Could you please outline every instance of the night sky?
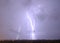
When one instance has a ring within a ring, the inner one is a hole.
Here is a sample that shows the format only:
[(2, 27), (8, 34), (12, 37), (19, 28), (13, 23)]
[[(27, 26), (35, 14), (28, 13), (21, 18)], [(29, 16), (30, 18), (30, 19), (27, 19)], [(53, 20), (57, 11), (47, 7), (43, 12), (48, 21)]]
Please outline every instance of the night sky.
[(20, 39), (20, 40), (24, 39), (29, 40), (27, 39), (31, 40), (44, 39), (52, 39), (50, 40), (55, 39), (60, 39), (60, 0), (0, 0), (0, 40), (13, 40), (17, 39), (15, 40)]

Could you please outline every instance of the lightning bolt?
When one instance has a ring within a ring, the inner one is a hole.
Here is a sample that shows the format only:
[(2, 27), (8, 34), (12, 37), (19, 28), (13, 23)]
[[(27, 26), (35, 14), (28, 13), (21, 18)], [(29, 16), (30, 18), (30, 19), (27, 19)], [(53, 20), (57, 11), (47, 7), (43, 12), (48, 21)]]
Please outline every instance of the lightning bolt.
[(33, 32), (34, 30), (34, 26), (31, 18), (28, 14), (28, 11), (27, 13), (27, 17), (30, 23), (30, 25), (32, 29)]
[(28, 12), (26, 12), (27, 17), (30, 24), (32, 31), (32, 35), (31, 33), (32, 39), (35, 39), (35, 35), (34, 32), (35, 28), (34, 30), (35, 23), (34, 25), (32, 19), (30, 16)]

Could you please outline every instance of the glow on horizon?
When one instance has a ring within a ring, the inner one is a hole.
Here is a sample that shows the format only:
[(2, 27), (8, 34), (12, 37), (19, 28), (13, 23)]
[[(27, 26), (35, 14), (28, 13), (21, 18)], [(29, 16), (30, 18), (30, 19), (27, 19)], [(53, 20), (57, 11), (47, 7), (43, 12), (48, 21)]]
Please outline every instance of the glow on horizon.
[(33, 41), (35, 39), (35, 35), (33, 31), (32, 34), (31, 33), (32, 36)]

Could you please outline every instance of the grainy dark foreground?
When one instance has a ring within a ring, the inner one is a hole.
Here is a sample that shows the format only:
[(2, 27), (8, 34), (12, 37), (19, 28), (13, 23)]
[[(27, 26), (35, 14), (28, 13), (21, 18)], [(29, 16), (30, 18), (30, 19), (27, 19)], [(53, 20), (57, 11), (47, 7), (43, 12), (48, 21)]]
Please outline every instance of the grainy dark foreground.
[(0, 43), (60, 43), (60, 40), (3, 40), (5, 41), (0, 41)]

